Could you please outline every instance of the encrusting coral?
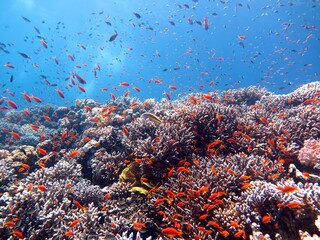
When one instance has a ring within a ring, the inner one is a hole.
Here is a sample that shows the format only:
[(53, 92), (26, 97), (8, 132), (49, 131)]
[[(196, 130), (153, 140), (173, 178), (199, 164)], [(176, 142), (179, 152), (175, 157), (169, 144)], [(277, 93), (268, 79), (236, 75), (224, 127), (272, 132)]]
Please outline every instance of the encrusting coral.
[[(0, 135), (2, 148), (0, 152), (1, 170), (1, 237), (8, 239), (24, 238), (29, 239), (166, 239), (173, 238), (198, 239), (298, 239), (305, 235), (320, 235), (316, 223), (320, 213), (320, 203), (318, 143), (320, 134), (319, 116), (320, 83), (310, 83), (287, 95), (275, 95), (262, 89), (252, 87), (247, 89), (229, 90), (221, 93), (191, 94), (175, 101), (164, 100), (158, 103), (152, 100), (141, 102), (137, 99), (124, 97), (112, 101), (105, 105), (100, 105), (91, 100), (79, 100), (72, 108), (32, 108), (30, 118), (23, 118), (21, 123), (17, 122), (18, 112), (9, 112), (2, 124), (9, 130)], [(33, 125), (35, 113), (42, 116), (44, 112), (52, 117), (50, 122), (43, 120), (37, 125)], [(13, 139), (13, 132), (20, 136)], [(25, 126), (19, 129), (18, 124)]]

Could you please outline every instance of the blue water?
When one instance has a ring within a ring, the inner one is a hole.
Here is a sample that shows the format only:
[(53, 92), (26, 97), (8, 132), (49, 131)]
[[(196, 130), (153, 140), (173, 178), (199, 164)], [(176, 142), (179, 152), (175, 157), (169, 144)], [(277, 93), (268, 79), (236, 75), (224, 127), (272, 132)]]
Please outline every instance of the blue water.
[[(95, 0), (89, 1), (67, 0), (63, 1), (18, 0), (0, 2), (0, 37), (1, 47), (0, 56), (1, 62), (0, 71), (1, 91), (0, 96), (18, 103), (19, 109), (30, 106), (36, 102), (29, 103), (23, 98), (22, 92), (42, 98), (43, 104), (72, 105), (77, 98), (91, 98), (103, 103), (111, 99), (110, 92), (119, 97), (129, 90), (131, 97), (137, 97), (141, 100), (152, 97), (160, 101), (166, 91), (174, 99), (192, 92), (218, 91), (255, 85), (277, 93), (288, 93), (302, 84), (319, 80), (320, 58), (319, 38), (320, 0), (296, 1), (263, 1), (259, 0), (245, 1), (190, 1), (115, 1)], [(80, 84), (75, 78), (76, 86), (72, 84), (68, 77), (76, 72), (86, 80), (87, 84)], [(203, 23), (206, 16), (209, 21), (209, 29), (205, 30)], [(110, 43), (109, 39), (117, 31), (118, 37)], [(65, 53), (71, 53), (76, 59), (72, 62)], [(58, 88), (66, 95), (64, 99), (57, 94)], [(129, 82), (129, 87), (119, 86), (119, 82)], [(98, 63), (101, 70), (94, 75), (94, 69)], [(26, 53), (31, 59), (23, 58), (18, 52)], [(76, 85), (84, 86), (86, 93), (81, 92)], [(11, 63), (15, 69), (2, 66), (6, 63)], [(40, 41), (41, 37), (47, 44), (48, 48), (44, 47)], [(172, 85), (176, 86), (177, 91), (168, 87)], [(54, 60), (55, 56), (59, 61), (58, 66)], [(193, 24), (188, 23), (188, 18), (192, 19)], [(138, 87), (141, 91), (137, 92), (133, 87)], [(238, 36), (246, 36), (242, 41)], [(155, 84), (155, 79), (163, 81)], [(134, 13), (138, 13), (142, 18), (137, 17)], [(47, 83), (41, 75), (46, 76)], [(13, 80), (9, 82), (12, 74)], [(86, 49), (81, 48), (81, 43)]]

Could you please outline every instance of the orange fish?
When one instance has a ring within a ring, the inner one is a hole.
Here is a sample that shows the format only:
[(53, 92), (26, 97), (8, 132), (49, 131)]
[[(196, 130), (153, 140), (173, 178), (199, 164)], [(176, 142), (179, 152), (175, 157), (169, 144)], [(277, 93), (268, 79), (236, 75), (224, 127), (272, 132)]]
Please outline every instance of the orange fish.
[(122, 82), (118, 85), (121, 86), (129, 86), (131, 85), (127, 82)]
[(22, 93), (26, 101), (31, 102), (31, 98), (28, 96), (26, 92), (24, 92)]
[(47, 44), (44, 39), (40, 39), (41, 44), (46, 48), (48, 47)]
[(79, 149), (78, 151), (74, 151), (69, 154), (69, 157), (74, 157), (78, 155), (79, 153)]
[(277, 186), (277, 190), (279, 190), (283, 192), (284, 193), (291, 193), (297, 190), (299, 188), (296, 186)]
[(127, 136), (129, 135), (129, 133), (128, 129), (124, 126), (122, 128), (123, 133)]
[(211, 220), (212, 221), (208, 221), (208, 224), (214, 227), (215, 228), (219, 229), (220, 230), (221, 230), (221, 226), (216, 222)]
[(6, 101), (12, 108), (17, 109), (18, 107), (16, 103), (10, 100), (6, 100)]
[(57, 92), (61, 98), (64, 98), (64, 94), (61, 90), (57, 89), (56, 90)]
[(12, 131), (10, 132), (9, 132), (15, 139), (20, 140), (20, 135), (17, 133), (13, 131)]
[(10, 68), (14, 69), (15, 68), (12, 64), (8, 63), (4, 64), (4, 66)]
[(267, 119), (263, 117), (259, 117), (259, 119), (262, 123), (267, 124), (269, 123)]
[(37, 153), (40, 155), (47, 155), (48, 154), (46, 150), (40, 147), (37, 147)]
[(304, 205), (302, 202), (296, 201), (290, 201), (289, 203), (285, 204), (286, 207), (291, 208), (296, 208), (300, 207)]
[(138, 92), (142, 91), (137, 87), (133, 87), (134, 90)]
[(169, 101), (171, 98), (171, 97), (169, 93), (165, 92), (162, 94), (165, 94)]
[(80, 224), (78, 223), (82, 220), (81, 219), (77, 219), (73, 221), (72, 221), (68, 227), (70, 228), (74, 227), (78, 224)]
[(133, 224), (133, 228), (138, 231), (140, 232), (142, 229), (146, 227), (146, 223), (140, 222), (136, 222)]
[(238, 39), (243, 40), (247, 39), (246, 38), (246, 36), (244, 35), (238, 35)]
[(262, 222), (266, 224), (267, 223), (271, 222), (272, 218), (272, 216), (268, 215), (266, 215), (262, 217)]
[(43, 192), (48, 191), (48, 188), (46, 186), (42, 185), (37, 185), (38, 190), (42, 191)]
[(12, 230), (12, 232), (11, 233), (16, 237), (20, 239), (23, 239), (24, 237), (23, 233), (21, 231), (17, 230)]
[(52, 119), (48, 116), (44, 115), (43, 117), (45, 120), (46, 121), (50, 122), (51, 120)]
[(177, 236), (182, 237), (182, 235), (183, 233), (172, 227), (166, 227), (168, 228), (164, 228), (162, 231), (163, 234), (169, 237), (175, 237)]
[(74, 202), (74, 203), (76, 206), (78, 208), (84, 211), (86, 211), (86, 208), (81, 205), (76, 199)]
[(30, 96), (33, 100), (39, 103), (43, 102), (42, 101), (41, 99), (35, 96)]
[(78, 89), (82, 91), (82, 92), (86, 92), (86, 91), (82, 86), (78, 85), (77, 84)]

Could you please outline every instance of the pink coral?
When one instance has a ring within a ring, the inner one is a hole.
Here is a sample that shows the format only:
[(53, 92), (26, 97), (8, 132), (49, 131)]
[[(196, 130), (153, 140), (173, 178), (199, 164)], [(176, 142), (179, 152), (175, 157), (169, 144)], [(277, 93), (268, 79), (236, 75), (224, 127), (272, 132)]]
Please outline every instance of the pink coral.
[(320, 163), (320, 139), (317, 140), (311, 139), (304, 141), (304, 147), (300, 149), (298, 156), (300, 163), (309, 166), (314, 166)]

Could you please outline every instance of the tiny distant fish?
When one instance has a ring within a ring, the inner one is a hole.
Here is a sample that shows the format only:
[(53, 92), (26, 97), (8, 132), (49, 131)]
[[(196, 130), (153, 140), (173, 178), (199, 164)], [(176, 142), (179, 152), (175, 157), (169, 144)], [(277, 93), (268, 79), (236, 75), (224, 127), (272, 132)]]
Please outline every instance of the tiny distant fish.
[(154, 114), (147, 112), (145, 114), (144, 112), (141, 116), (141, 118), (150, 120), (151, 121), (157, 124), (161, 124), (162, 122), (162, 121), (159, 117)]
[(210, 29), (209, 28), (209, 21), (207, 17), (205, 17), (203, 23), (205, 31), (206, 30)]
[(51, 85), (50, 83), (50, 86), (55, 87), (58, 85), (56, 83), (52, 83)]
[(102, 11), (98, 13), (100, 14), (98, 15), (102, 15), (104, 12), (104, 11)]
[(41, 34), (39, 29), (35, 27), (34, 28), (38, 34)]
[(200, 21), (194, 21), (200, 26), (202, 26), (202, 22)]
[(114, 33), (116, 34), (111, 35), (109, 39), (109, 42), (111, 42), (115, 40), (117, 38), (118, 34), (119, 33)]
[(31, 57), (24, 53), (21, 52), (17, 52), (24, 58), (31, 59)]
[(172, 21), (167, 21), (173, 26), (175, 26), (175, 23)]
[(217, 16), (218, 14), (215, 12), (212, 13), (213, 16)]
[(184, 4), (182, 5), (189, 9), (190, 8), (188, 4)]
[(30, 23), (31, 21), (27, 18), (23, 16), (21, 16), (25, 21)]
[(141, 15), (137, 13), (133, 13), (139, 20), (141, 17)]
[(106, 21), (105, 22), (106, 24), (110, 26), (112, 26), (112, 24), (110, 22)]
[(13, 75), (11, 75), (10, 78), (10, 82), (14, 81), (13, 80)]

